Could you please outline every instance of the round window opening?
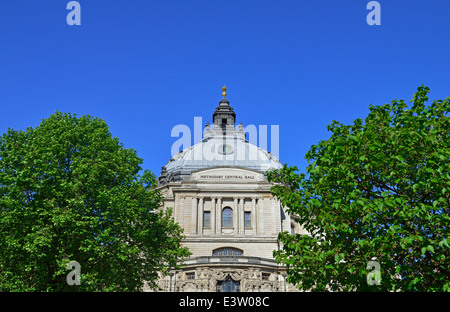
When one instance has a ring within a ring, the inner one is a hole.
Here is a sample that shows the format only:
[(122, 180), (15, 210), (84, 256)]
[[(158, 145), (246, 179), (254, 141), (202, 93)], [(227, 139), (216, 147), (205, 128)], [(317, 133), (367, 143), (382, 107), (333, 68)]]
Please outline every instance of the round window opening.
[(218, 147), (218, 153), (222, 155), (229, 155), (233, 153), (233, 147), (231, 145), (227, 144), (223, 144)]

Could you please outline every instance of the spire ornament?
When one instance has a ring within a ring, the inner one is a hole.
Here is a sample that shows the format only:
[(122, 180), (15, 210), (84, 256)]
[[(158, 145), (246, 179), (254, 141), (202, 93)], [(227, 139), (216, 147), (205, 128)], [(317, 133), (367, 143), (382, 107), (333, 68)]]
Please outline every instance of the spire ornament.
[(232, 107), (228, 104), (230, 104), (228, 100), (226, 99), (227, 93), (226, 94), (227, 88), (225, 85), (222, 88), (222, 94), (223, 98), (219, 101), (219, 106), (216, 107), (216, 111), (213, 114), (213, 119), (214, 125), (220, 126), (221, 125), (234, 125), (235, 121), (236, 115)]

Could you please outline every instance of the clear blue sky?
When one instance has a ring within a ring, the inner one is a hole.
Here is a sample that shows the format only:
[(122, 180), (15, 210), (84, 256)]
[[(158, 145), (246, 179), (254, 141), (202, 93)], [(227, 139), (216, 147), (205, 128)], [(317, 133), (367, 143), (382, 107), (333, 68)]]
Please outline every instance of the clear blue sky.
[(155, 1), (133, 0), (81, 0), (81, 26), (70, 26), (66, 24), (67, 0), (0, 0), (0, 132), (37, 126), (41, 120), (58, 111), (92, 115), (104, 119), (110, 127), (110, 131), (129, 148), (135, 148), (144, 161), (144, 167), (159, 175), (160, 169), (169, 159), (171, 146), (178, 138), (171, 138), (171, 128), (178, 124), (185, 124), (193, 128), (195, 116), (211, 122), (212, 114), (221, 98), (221, 88), (225, 82), (228, 89), (228, 98), (237, 113), (237, 124), (280, 125), (280, 157), (282, 162), (298, 166), (302, 172), (307, 164), (303, 157), (311, 145), (329, 137), (326, 127), (333, 119), (350, 125), (355, 118), (363, 118), (369, 113), (368, 106), (387, 103), (396, 98), (410, 100), (417, 87), (424, 84), (431, 88), (430, 99), (443, 99), (450, 95), (450, 0), (381, 0), (381, 26), (369, 26), (366, 22), (368, 0), (217, 1), (213, 0)]

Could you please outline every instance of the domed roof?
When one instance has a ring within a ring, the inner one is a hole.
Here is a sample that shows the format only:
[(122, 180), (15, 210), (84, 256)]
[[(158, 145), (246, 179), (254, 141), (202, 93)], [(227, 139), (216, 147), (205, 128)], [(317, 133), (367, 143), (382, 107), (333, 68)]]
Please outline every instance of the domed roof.
[(216, 136), (205, 138), (200, 142), (175, 155), (166, 165), (167, 174), (178, 170), (191, 172), (200, 169), (223, 166), (227, 166), (244, 167), (250, 169), (261, 171), (266, 171), (272, 168), (281, 168), (282, 166), (279, 160), (272, 154), (250, 143), (242, 137), (236, 135), (232, 137)]
[(173, 156), (162, 170), (161, 175), (158, 180), (162, 184), (173, 181), (180, 181), (185, 177), (189, 176), (194, 171), (208, 168), (219, 167), (241, 167), (258, 171), (264, 172), (270, 169), (278, 169), (283, 166), (277, 157), (271, 153), (247, 141), (245, 135), (243, 124), (239, 124), (239, 129), (234, 128), (235, 117), (235, 113), (224, 96), (213, 115), (214, 124), (212, 128), (207, 124), (201, 141), (180, 152)]

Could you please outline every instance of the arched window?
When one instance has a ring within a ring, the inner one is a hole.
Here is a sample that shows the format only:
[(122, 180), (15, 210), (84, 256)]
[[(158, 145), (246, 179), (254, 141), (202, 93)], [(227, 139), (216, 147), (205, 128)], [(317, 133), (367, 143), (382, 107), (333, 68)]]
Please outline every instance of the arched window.
[(214, 255), (212, 256), (239, 256), (243, 255), (243, 251), (239, 249), (232, 247), (223, 247), (221, 248), (220, 248), (213, 250), (212, 254)]
[(291, 223), (290, 227), (291, 233), (291, 235), (297, 234), (295, 232), (295, 223)]
[(225, 279), (224, 281), (218, 281), (217, 284), (217, 292), (239, 292), (240, 284), (240, 282), (239, 281), (235, 281), (228, 275)]
[(233, 224), (233, 212), (231, 208), (229, 207), (225, 207), (222, 212), (222, 227), (227, 228), (231, 228)]

